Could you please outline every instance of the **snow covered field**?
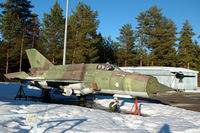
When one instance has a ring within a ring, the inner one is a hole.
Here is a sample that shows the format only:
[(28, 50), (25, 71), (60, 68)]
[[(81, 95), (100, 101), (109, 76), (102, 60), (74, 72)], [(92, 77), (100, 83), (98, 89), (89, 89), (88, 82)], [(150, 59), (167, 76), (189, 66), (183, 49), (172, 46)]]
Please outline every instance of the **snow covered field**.
[[(124, 114), (107, 112), (103, 110), (93, 109), (72, 105), (52, 104), (43, 103), (39, 102), (23, 101), (14, 101), (13, 98), (16, 94), (19, 86), (18, 84), (10, 84), (0, 83), (0, 117), (4, 114), (10, 114), (33, 113), (37, 113), (38, 117), (37, 126), (37, 132), (41, 133), (46, 132), (54, 133), (55, 132), (98, 132), (109, 132), (113, 133), (118, 132), (122, 133), (126, 132), (143, 133), (167, 133), (171, 132), (176, 133), (200, 133), (200, 112), (196, 112), (164, 105), (154, 103), (140, 102), (139, 105), (141, 108), (141, 113), (147, 115), (147, 117), (140, 116), (136, 116)], [(21, 132), (19, 133), (33, 132), (33, 124), (27, 124), (25, 117), (7, 117), (5, 118), (0, 118), (0, 132)], [(120, 110), (125, 110), (130, 111), (134, 101), (124, 99), (120, 99)], [(97, 103), (108, 107), (108, 105), (113, 99), (106, 97), (99, 97), (94, 101)], [(28, 90), (30, 89), (25, 89), (25, 93), (29, 94), (36, 95), (40, 94), (40, 91), (36, 89)]]

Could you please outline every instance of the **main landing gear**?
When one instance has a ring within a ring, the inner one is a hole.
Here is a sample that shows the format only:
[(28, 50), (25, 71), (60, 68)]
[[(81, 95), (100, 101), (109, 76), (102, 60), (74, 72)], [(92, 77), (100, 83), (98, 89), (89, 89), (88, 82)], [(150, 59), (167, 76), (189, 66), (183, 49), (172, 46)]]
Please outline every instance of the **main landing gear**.
[(81, 107), (82, 106), (92, 107), (95, 97), (96, 96), (92, 94), (90, 95), (84, 95), (78, 96), (78, 103)]
[(86, 98), (86, 96), (84, 95), (82, 96), (78, 96), (78, 104), (82, 106), (85, 106)]
[(43, 87), (42, 92), (42, 98), (44, 102), (50, 102), (51, 98), (50, 90), (52, 89), (44, 89)]

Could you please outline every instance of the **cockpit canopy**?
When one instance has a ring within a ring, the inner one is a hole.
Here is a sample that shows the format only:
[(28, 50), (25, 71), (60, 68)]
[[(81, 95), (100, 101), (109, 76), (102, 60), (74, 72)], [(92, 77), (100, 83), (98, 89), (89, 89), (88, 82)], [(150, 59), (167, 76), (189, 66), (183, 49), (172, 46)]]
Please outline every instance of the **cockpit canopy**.
[(97, 66), (97, 70), (101, 70), (112, 71), (116, 69), (118, 70), (122, 70), (116, 66), (112, 64), (100, 63), (102, 64), (98, 64)]

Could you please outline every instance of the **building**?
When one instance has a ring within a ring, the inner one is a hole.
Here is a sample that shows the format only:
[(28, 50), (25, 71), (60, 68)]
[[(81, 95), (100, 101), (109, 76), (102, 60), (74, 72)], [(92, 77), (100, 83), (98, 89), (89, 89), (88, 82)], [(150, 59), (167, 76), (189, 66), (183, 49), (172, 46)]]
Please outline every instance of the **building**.
[[(197, 89), (198, 87), (198, 71), (195, 71), (183, 68), (169, 67), (120, 67), (123, 71), (130, 72), (137, 72), (143, 74), (151, 75), (157, 78), (159, 82), (168, 86), (169, 87), (176, 89)], [(175, 75), (178, 73), (180, 75)], [(179, 77), (182, 76), (183, 78)]]

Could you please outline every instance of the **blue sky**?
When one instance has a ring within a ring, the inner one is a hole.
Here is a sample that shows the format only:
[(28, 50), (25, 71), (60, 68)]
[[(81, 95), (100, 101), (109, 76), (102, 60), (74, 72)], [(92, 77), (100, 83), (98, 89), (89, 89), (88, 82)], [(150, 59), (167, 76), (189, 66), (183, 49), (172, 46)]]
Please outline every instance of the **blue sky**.
[[(193, 30), (197, 35), (193, 38), (199, 41), (200, 43), (200, 39), (197, 39), (197, 36), (200, 35), (200, 15), (199, 17), (200, 10), (199, 6), (200, 4), (200, 0), (69, 0), (69, 15), (71, 15), (71, 10), (73, 9), (74, 10), (76, 6), (79, 1), (83, 1), (86, 4), (90, 5), (93, 11), (97, 10), (98, 12), (98, 18), (100, 21), (99, 27), (98, 28), (98, 32), (101, 32), (103, 36), (107, 36), (111, 35), (112, 39), (116, 41), (116, 37), (120, 36), (119, 35), (119, 30), (121, 26), (128, 23), (132, 24), (133, 28), (137, 27), (137, 22), (135, 18), (139, 15), (139, 12), (142, 12), (150, 8), (151, 6), (156, 5), (160, 8), (162, 8), (162, 12), (167, 18), (171, 18), (175, 23), (177, 25), (178, 31), (180, 31), (184, 21), (188, 19), (190, 23), (193, 27)], [(31, 0), (32, 3), (35, 7), (31, 10), (35, 13), (39, 14), (39, 17), (42, 22), (43, 14), (46, 13), (50, 13), (50, 9), (54, 4), (56, 0)], [(58, 0), (59, 3), (63, 9), (64, 10), (63, 14), (65, 17), (66, 0)], [(5, 0), (0, 0), (1, 2), (7, 1)]]

